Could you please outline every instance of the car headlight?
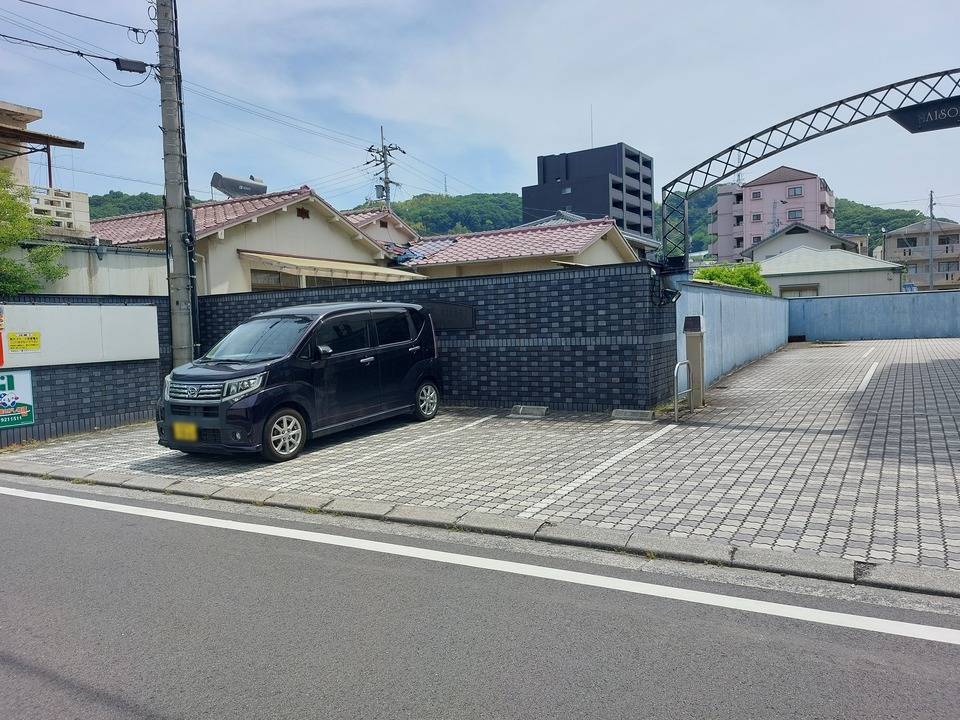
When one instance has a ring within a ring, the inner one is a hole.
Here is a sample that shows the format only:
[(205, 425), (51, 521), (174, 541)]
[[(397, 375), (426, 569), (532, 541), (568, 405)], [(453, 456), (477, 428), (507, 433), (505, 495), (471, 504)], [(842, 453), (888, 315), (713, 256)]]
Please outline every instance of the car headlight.
[(170, 398), (170, 387), (172, 378), (172, 374), (169, 374), (164, 377), (163, 384), (163, 399), (168, 402)]
[(231, 380), (226, 382), (224, 392), (224, 399), (238, 399), (254, 392), (261, 388), (265, 381), (266, 373), (262, 373), (257, 375)]

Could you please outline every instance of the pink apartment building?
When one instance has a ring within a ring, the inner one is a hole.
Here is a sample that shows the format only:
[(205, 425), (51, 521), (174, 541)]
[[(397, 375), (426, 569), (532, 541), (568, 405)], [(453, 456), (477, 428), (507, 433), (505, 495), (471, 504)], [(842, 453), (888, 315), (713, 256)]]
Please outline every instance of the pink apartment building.
[(718, 185), (716, 204), (710, 208), (711, 220), (707, 228), (713, 239), (709, 251), (721, 262), (743, 262), (742, 250), (773, 234), (787, 224), (796, 222), (818, 229), (833, 232), (835, 228), (835, 197), (827, 182), (815, 174), (782, 166), (746, 184), (728, 183)]

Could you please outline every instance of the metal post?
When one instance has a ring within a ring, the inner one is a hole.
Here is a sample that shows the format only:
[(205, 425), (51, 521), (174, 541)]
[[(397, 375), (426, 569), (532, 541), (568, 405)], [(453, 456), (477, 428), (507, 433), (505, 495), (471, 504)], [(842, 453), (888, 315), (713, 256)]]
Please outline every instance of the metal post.
[(389, 160), (389, 156), (385, 141), (383, 126), (381, 126), (381, 155), (383, 166), (383, 176), (384, 192), (385, 206), (387, 211), (391, 211), (389, 168), (390, 164)]
[(933, 231), (934, 217), (933, 206), (934, 208), (933, 193), (932, 189), (929, 194), (929, 217), (928, 240), (928, 252), (929, 262), (928, 273), (929, 281), (928, 290), (933, 292), (934, 288), (934, 235)]
[(178, 59), (174, 0), (156, 0), (156, 16), (159, 51), (158, 75), (160, 83), (161, 111), (161, 127), (163, 139), (165, 192), (164, 205), (165, 232), (168, 258), (168, 284), (170, 307), (173, 366), (191, 362), (194, 350), (192, 300), (189, 251), (185, 240), (189, 242), (184, 171)]
[(48, 188), (52, 189), (54, 187), (53, 180), (53, 171), (52, 162), (51, 147), (48, 143), (45, 148), (47, 159), (48, 183)]

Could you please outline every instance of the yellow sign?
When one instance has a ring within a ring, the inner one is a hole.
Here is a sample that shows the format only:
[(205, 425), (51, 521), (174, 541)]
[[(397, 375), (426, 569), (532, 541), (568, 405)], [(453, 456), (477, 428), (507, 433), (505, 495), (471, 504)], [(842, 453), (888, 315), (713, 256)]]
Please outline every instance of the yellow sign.
[(41, 333), (38, 331), (34, 332), (8, 332), (8, 349), (12, 352), (39, 352), (41, 348)]

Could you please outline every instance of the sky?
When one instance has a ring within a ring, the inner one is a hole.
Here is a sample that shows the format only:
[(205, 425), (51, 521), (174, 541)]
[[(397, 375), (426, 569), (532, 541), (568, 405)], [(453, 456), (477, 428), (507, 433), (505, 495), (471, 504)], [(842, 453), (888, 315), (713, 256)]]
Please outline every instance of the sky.
[[(405, 150), (392, 170), (398, 200), (447, 187), (450, 193), (515, 192), (536, 181), (536, 156), (587, 148), (594, 145), (623, 141), (653, 156), (656, 189), (712, 154), (768, 126), (824, 103), (918, 75), (960, 66), (956, 43), (960, 3), (920, 0), (906, 5), (882, 0), (694, 2), (531, 0), (183, 0), (179, 9), (190, 183), (194, 196), (208, 199), (210, 175), (259, 176), (273, 190), (308, 183), (338, 208), (353, 207), (374, 193), (365, 148), (384, 135)], [(152, 77), (137, 87), (119, 87), (144, 79), (93, 60), (106, 79), (81, 58), (0, 41), (0, 99), (43, 109), (44, 117), (31, 127), (85, 141), (84, 150), (56, 150), (55, 185), (92, 194), (110, 190), (163, 192), (158, 84)], [(925, 208), (927, 192), (933, 189), (943, 215), (960, 215), (960, 129), (911, 135), (885, 117), (805, 144), (743, 172), (747, 181), (783, 163), (822, 175), (839, 196), (886, 207)], [(125, 29), (84, 20), (14, 0), (0, 0), (0, 32), (108, 55), (156, 61), (156, 36), (132, 37)], [(37, 0), (49, 5), (149, 29), (148, 3), (137, 0)], [(43, 160), (35, 156), (31, 177), (45, 185)]]

